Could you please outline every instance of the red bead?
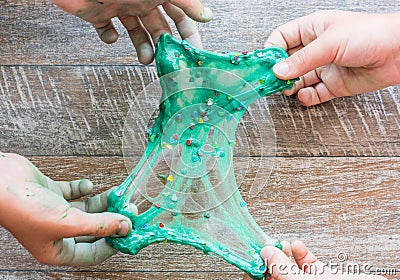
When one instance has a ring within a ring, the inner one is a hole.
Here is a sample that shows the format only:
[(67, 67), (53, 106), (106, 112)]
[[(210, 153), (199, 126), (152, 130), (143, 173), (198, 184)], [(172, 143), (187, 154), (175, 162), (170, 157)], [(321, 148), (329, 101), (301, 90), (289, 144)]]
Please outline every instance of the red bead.
[(243, 55), (247, 55), (248, 53), (249, 52), (246, 51), (242, 52)]
[(161, 207), (161, 203), (159, 202), (158, 201), (155, 205), (156, 208), (160, 208)]
[(191, 146), (192, 144), (192, 142), (189, 138), (186, 142), (186, 145)]
[(160, 222), (159, 225), (160, 228), (164, 228), (164, 224)]

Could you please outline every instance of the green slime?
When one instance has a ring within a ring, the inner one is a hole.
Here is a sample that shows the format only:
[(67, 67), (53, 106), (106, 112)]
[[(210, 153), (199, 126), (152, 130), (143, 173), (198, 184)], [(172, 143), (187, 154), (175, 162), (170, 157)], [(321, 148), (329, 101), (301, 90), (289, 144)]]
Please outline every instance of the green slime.
[[(142, 158), (125, 181), (110, 194), (108, 201), (109, 211), (126, 215), (132, 220), (133, 228), (128, 236), (115, 238), (111, 237), (107, 238), (108, 243), (121, 252), (135, 255), (143, 248), (153, 243), (170, 242), (192, 246), (206, 253), (213, 253), (246, 272), (255, 279), (263, 279), (267, 269), (259, 253), (263, 246), (270, 245), (280, 247), (280, 243), (266, 235), (252, 218), (238, 189), (233, 170), (233, 151), (236, 128), (247, 107), (257, 99), (292, 87), (293, 81), (278, 80), (272, 72), (273, 65), (288, 56), (282, 48), (272, 47), (252, 52), (216, 54), (194, 48), (185, 41), (178, 41), (166, 33), (160, 37), (156, 50), (156, 63), (162, 89), (162, 96), (158, 115), (153, 126), (149, 131), (148, 144)], [(151, 202), (148, 209), (137, 215), (131, 214), (129, 203), (138, 203), (140, 196)], [(155, 175), (153, 170), (163, 164), (167, 166), (167, 173)], [(152, 180), (158, 176), (159, 180)]]

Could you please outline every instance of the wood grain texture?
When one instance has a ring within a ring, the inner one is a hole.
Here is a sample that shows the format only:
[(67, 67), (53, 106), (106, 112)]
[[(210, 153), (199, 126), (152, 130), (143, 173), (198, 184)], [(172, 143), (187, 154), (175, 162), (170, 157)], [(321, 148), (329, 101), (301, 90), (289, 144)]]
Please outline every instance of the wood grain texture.
[[(121, 33), (120, 39), (116, 44), (108, 45), (101, 43), (94, 29), (87, 23), (71, 15), (66, 14), (53, 5), (50, 0), (0, 0), (2, 28), (0, 30), (0, 64), (24, 65), (107, 64), (138, 64), (135, 53), (127, 34), (120, 24), (117, 25)], [(206, 25), (200, 25), (200, 29), (204, 42), (204, 47), (209, 50), (218, 51), (230, 50), (232, 51), (251, 50), (262, 47), (262, 43), (268, 34), (276, 27), (290, 20), (313, 12), (322, 9), (338, 9), (381, 13), (385, 12), (400, 11), (399, 1), (369, 0), (349, 1), (345, 0), (335, 1), (310, 1), (302, 0), (298, 1), (250, 0), (232, 0), (228, 2), (221, 0), (207, 0), (203, 1), (214, 10), (215, 18), (212, 22)]]
[[(375, 267), (397, 267), (400, 248), (399, 219), (400, 191), (398, 180), (400, 171), (400, 159), (392, 157), (375, 158), (343, 157), (326, 158), (322, 157), (276, 158), (274, 169), (264, 190), (258, 196), (248, 199), (248, 192), (251, 182), (244, 182), (241, 191), (252, 214), (264, 230), (276, 238), (283, 240), (300, 239), (307, 243), (323, 261), (334, 261), (337, 253), (346, 252), (352, 262), (369, 263)], [(38, 264), (12, 237), (1, 228), (0, 237), (0, 276), (13, 274), (22, 276), (39, 275), (45, 279), (53, 277), (77, 278), (82, 277), (109, 279), (114, 275), (125, 279), (145, 279), (153, 274), (162, 279), (201, 279), (209, 277), (217, 279), (240, 279), (241, 275), (237, 269), (212, 256), (206, 256), (191, 247), (168, 244), (160, 244), (148, 247), (135, 256), (119, 254), (100, 266), (81, 268), (48, 267)], [(126, 177), (123, 157), (84, 157), (29, 157), (46, 174), (56, 180), (69, 180), (87, 177), (96, 184), (96, 193), (118, 184)], [(237, 171), (247, 165), (247, 158), (238, 158), (234, 165)]]
[[(400, 206), (400, 189), (398, 181), (400, 174), (400, 159), (395, 157), (384, 157), (380, 158), (338, 157), (329, 158), (319, 157), (299, 158), (276, 158), (274, 169), (268, 180), (268, 184), (258, 196), (248, 199), (248, 193), (251, 181), (243, 182), (241, 189), (251, 213), (264, 230), (276, 238), (283, 240), (302, 239), (324, 261), (335, 261), (336, 253), (343, 252), (348, 254), (351, 261), (370, 264), (376, 267), (395, 267), (398, 263), (398, 256), (400, 252), (399, 216)], [(39, 265), (12, 237), (1, 228), (0, 238), (0, 277), (11, 274), (28, 279), (37, 275), (46, 279), (54, 277), (58, 279), (88, 277), (106, 279), (117, 277), (139, 279), (154, 277), (162, 279), (204, 279), (208, 277), (215, 279), (240, 279), (241, 275), (235, 268), (212, 256), (206, 256), (190, 247), (167, 244), (160, 244), (146, 248), (136, 256), (119, 254), (100, 266), (86, 268), (58, 268)], [(96, 193), (118, 184), (126, 177), (126, 173), (123, 157), (80, 157), (30, 157), (34, 164), (55, 180), (71, 180), (79, 178), (89, 178), (96, 184)], [(242, 170), (248, 163), (246, 158), (236, 158), (235, 170)]]
[[(294, 98), (288, 98), (278, 94), (261, 100), (251, 106), (250, 111), (239, 124), (235, 152), (235, 166), (242, 193), (254, 218), (266, 232), (281, 240), (302, 239), (324, 262), (335, 261), (339, 252), (347, 253), (351, 261), (376, 267), (400, 268), (400, 190), (398, 180), (400, 173), (400, 85), (373, 93), (340, 99), (310, 108), (301, 107)], [(147, 67), (139, 65), (135, 52), (125, 30), (115, 21), (121, 36), (117, 43), (110, 45), (103, 44), (92, 27), (87, 23), (58, 9), (48, 0), (0, 0), (0, 150), (27, 155), (47, 175), (56, 180), (90, 179), (96, 184), (95, 194), (119, 184), (127, 175), (122, 154), (122, 142), (125, 118), (131, 105), (136, 102), (139, 115), (133, 126), (135, 142), (130, 147), (130, 164), (137, 162), (146, 141), (146, 128), (148, 121), (144, 114), (154, 114), (158, 98), (140, 93), (157, 78), (154, 65)], [(0, 279), (230, 279), (242, 279), (242, 272), (215, 257), (204, 255), (191, 247), (161, 244), (146, 248), (136, 256), (118, 254), (101, 265), (93, 267), (72, 268), (44, 266), (36, 262), (10, 234), (0, 227)], [(205, 49), (213, 51), (253, 50), (261, 47), (268, 34), (276, 27), (292, 19), (323, 9), (337, 9), (378, 13), (400, 11), (400, 2), (383, 0), (334, 1), (206, 0), (202, 1), (212, 8), (216, 16), (211, 23), (199, 26)], [(276, 136), (276, 149), (264, 149), (271, 137), (272, 122)], [(400, 279), (400, 273), (392, 276), (385, 275), (389, 279)], [(262, 186), (262, 192), (251, 192)]]
[[(143, 114), (154, 115), (158, 106), (158, 98), (151, 93), (143, 93), (143, 89), (157, 78), (155, 67), (105, 66), (70, 66), (66, 67), (38, 66), (0, 66), (0, 143), (1, 150), (33, 155), (121, 155), (122, 140), (125, 118), (132, 104), (136, 121), (129, 125), (137, 140), (131, 147), (133, 153), (138, 155), (142, 153), (145, 144), (148, 121)], [(392, 87), (379, 92), (339, 99), (322, 105), (308, 108), (298, 105), (295, 99), (285, 97), (279, 94), (264, 98), (251, 106), (250, 111), (241, 122), (237, 137), (238, 146), (236, 150), (237, 155), (263, 156), (261, 149), (267, 147), (270, 139), (276, 135), (276, 155), (281, 156), (394, 156), (400, 154), (399, 124), (400, 108), (400, 87)], [(139, 95), (138, 101), (134, 98)]]

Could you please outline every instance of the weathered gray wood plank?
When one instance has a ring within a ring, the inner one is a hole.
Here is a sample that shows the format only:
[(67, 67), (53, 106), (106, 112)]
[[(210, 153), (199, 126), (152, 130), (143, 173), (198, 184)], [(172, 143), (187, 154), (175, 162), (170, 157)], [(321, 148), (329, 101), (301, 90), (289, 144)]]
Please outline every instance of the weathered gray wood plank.
[[(105, 64), (127, 64), (138, 63), (135, 52), (124, 29), (118, 24), (122, 34), (118, 42), (113, 45), (103, 44), (98, 38), (96, 33), (89, 24), (71, 15), (66, 14), (53, 5), (49, 0), (20, 1), (14, 0), (1, 0), (0, 5), (0, 22), (2, 27), (0, 31), (0, 64), (24, 65)], [(204, 47), (209, 50), (218, 51), (228, 50), (232, 51), (251, 50), (261, 47), (264, 39), (277, 26), (297, 17), (302, 16), (321, 9), (338, 9), (379, 13), (399, 11), (400, 5), (398, 1), (373, 0), (348, 1), (344, 0), (336, 1), (320, 1), (292, 0), (286, 1), (232, 0), (228, 2), (221, 0), (203, 1), (214, 10), (215, 18), (212, 22), (206, 25), (200, 25), (201, 34), (204, 40)]]
[[(146, 86), (156, 78), (155, 67), (104, 66), (48, 67), (36, 66), (0, 66), (0, 149), (24, 154), (39, 155), (121, 155), (122, 137), (125, 118), (131, 105), (135, 103), (135, 96), (140, 95), (135, 106), (136, 121), (129, 126), (134, 129), (136, 141), (131, 148), (135, 154), (141, 154), (146, 140), (146, 134), (148, 122), (144, 114), (152, 115), (158, 106), (158, 98), (151, 93), (140, 94)], [(278, 156), (400, 156), (399, 120), (400, 112), (400, 87), (393, 87), (382, 91), (333, 101), (320, 106), (306, 108), (299, 105), (296, 100), (278, 94), (263, 99), (251, 106), (251, 116), (247, 114), (238, 131), (236, 154), (241, 156), (254, 155), (262, 155), (261, 149), (268, 146), (265, 142), (275, 130), (270, 128), (274, 122), (276, 137), (276, 152)], [(260, 138), (265, 139), (261, 144)]]
[[(249, 181), (243, 186), (242, 192), (254, 217), (264, 230), (276, 238), (289, 240), (301, 239), (324, 261), (334, 261), (339, 252), (347, 253), (351, 261), (370, 264), (376, 267), (398, 267), (398, 256), (400, 252), (399, 216), (400, 190), (398, 181), (400, 169), (400, 159), (392, 157), (375, 158), (343, 157), (324, 158), (324, 157), (278, 158), (275, 163), (275, 167), (263, 192), (252, 199), (248, 198)], [(72, 269), (43, 266), (37, 263), (4, 229), (0, 229), (0, 278), (11, 271), (23, 277), (32, 271), (33, 275), (61, 277), (96, 277), (101, 274), (143, 279), (155, 271), (163, 280), (169, 277), (161, 275), (163, 271), (175, 279), (215, 277), (222, 279), (240, 279), (235, 268), (213, 257), (207, 256), (189, 247), (166, 244), (160, 244), (146, 248), (137, 256), (119, 255), (112, 258), (103, 265), (89, 268)], [(96, 193), (119, 183), (126, 177), (123, 160), (119, 157), (31, 157), (32, 161), (47, 175), (58, 180), (69, 180), (86, 177), (92, 179), (97, 187)], [(242, 169), (248, 162), (244, 159), (239, 157), (235, 163), (235, 169)]]
[(210, 271), (206, 272), (191, 272), (187, 271), (183, 272), (176, 272), (164, 271), (160, 272), (156, 271), (143, 272), (139, 271), (126, 272), (122, 271), (108, 272), (110, 271), (92, 272), (83, 272), (75, 271), (71, 272), (46, 270), (47, 271), (18, 271), (4, 272), (0, 271), (0, 279), (13, 280), (19, 279), (28, 280), (51, 280), (56, 279), (60, 280), (81, 279), (116, 279), (137, 280), (141, 279), (145, 280), (150, 279), (172, 279), (176, 280), (187, 279), (205, 280), (210, 279), (220, 280), (224, 279), (237, 280), (244, 278), (241, 272), (214, 272)]

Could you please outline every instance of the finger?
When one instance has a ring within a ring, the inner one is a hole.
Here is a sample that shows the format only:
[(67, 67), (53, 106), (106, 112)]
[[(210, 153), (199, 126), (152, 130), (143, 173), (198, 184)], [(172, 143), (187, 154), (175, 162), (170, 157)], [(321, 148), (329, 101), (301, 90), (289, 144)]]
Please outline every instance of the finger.
[(325, 26), (324, 22), (328, 19), (323, 17), (315, 14), (304, 16), (288, 22), (275, 29), (268, 37), (263, 46), (279, 46), (287, 50), (303, 45), (307, 45), (308, 44), (317, 38), (317, 34), (316, 30), (320, 31), (321, 27), (324, 30)]
[(92, 214), (90, 213), (86, 213), (75, 208), (70, 208), (57, 224), (58, 228), (55, 229), (56, 234), (55, 238), (67, 238), (79, 236), (93, 236), (97, 237), (116, 236), (123, 236), (129, 233), (132, 227), (131, 221), (125, 216), (114, 213), (107, 213), (109, 212)]
[(297, 95), (297, 98), (300, 103), (305, 106), (311, 106), (323, 103), (331, 100), (337, 97), (332, 93), (329, 90), (323, 82), (319, 82), (321, 83), (318, 83), (313, 86), (307, 87), (300, 89)]
[(282, 241), (281, 243), (282, 247), (282, 252), (283, 252), (289, 257), (293, 256), (292, 255), (291, 249), (291, 245), (290, 242), (286, 241)]
[(291, 89), (283, 91), (283, 94), (287, 96), (293, 95), (303, 88), (312, 86), (320, 82), (321, 82), (321, 80), (317, 72), (317, 71), (314, 70), (300, 77), (298, 81), (296, 81)]
[(172, 32), (168, 23), (165, 17), (162, 13), (160, 7), (156, 7), (150, 11), (144, 16), (140, 17), (140, 19), (148, 33), (150, 34), (154, 43), (155, 44), (156, 44), (161, 34), (165, 33), (169, 33), (171, 34)]
[(287, 52), (289, 55), (290, 56), (301, 49), (305, 47), (302, 45), (295, 47), (287, 50)]
[(168, 16), (173, 20), (182, 39), (188, 41), (192, 45), (198, 48), (202, 48), (202, 44), (201, 41), (196, 22), (195, 22), (184, 13), (183, 10), (173, 5), (168, 2), (163, 4), (163, 7)]
[[(108, 197), (111, 191), (112, 192), (115, 188), (115, 187), (95, 196), (91, 197), (84, 201), (79, 201), (71, 202), (70, 204), (74, 207), (84, 212), (91, 213), (98, 213), (102, 212), (107, 211), (108, 207)], [(135, 204), (129, 203), (128, 208), (128, 209), (132, 214), (137, 215), (138, 215), (138, 209)]]
[(100, 239), (98, 237), (88, 236), (77, 236), (79, 237), (74, 237), (75, 242), (78, 243), (92, 243)]
[(272, 279), (287, 280), (306, 280), (315, 279), (306, 276), (302, 274), (297, 265), (291, 262), (289, 258), (285, 254), (285, 253), (275, 247), (269, 246), (262, 249), (261, 255), (265, 261), (268, 268), (268, 273), (271, 275)]
[(296, 78), (301, 76), (309, 72), (318, 68), (318, 67), (332, 63), (335, 57), (337, 52), (337, 48), (331, 39), (327, 38), (323, 34), (322, 36), (308, 44), (308, 45), (294, 53), (285, 60), (281, 62), (274, 65), (273, 70), (275, 74), (278, 78), (286, 80)]
[(191, 18), (196, 21), (201, 22), (209, 22), (214, 17), (213, 13), (209, 8), (204, 6), (199, 0), (171, 0), (170, 3), (182, 9), (184, 12), (186, 14)]
[(144, 64), (149, 64), (153, 61), (154, 57), (154, 53), (153, 48), (150, 37), (143, 26), (138, 17), (134, 16), (129, 16), (125, 17), (121, 17), (119, 18), (124, 27), (126, 28), (133, 44), (137, 52), (139, 61)]
[(101, 239), (93, 243), (76, 243), (71, 239), (65, 239), (60, 243), (55, 261), (57, 265), (75, 266), (79, 266), (96, 265), (101, 263), (116, 253), (117, 251), (108, 244), (105, 239)]
[(109, 44), (116, 42), (118, 38), (118, 34), (111, 20), (108, 21), (99, 23), (92, 23), (93, 26), (96, 30), (101, 40), (106, 43)]
[[(292, 248), (292, 253), (295, 260), (298, 266), (303, 268), (307, 273), (313, 273), (315, 276), (316, 272), (323, 272), (324, 268), (324, 264), (322, 262), (318, 261), (314, 254), (310, 251), (308, 249), (301, 241), (294, 241), (291, 246)], [(315, 270), (313, 271), (310, 270)]]
[(109, 194), (113, 189), (110, 189), (102, 193), (89, 198), (87, 200), (81, 201), (71, 202), (71, 205), (76, 208), (80, 209), (82, 211), (89, 213), (96, 213), (103, 212), (107, 210), (108, 206), (107, 202)]
[(85, 196), (89, 194), (93, 191), (93, 184), (90, 180), (86, 179), (76, 180), (70, 182), (64, 181), (54, 181), (48, 177), (46, 177), (47, 181), (48, 188), (54, 191), (55, 189), (61, 191), (63, 197), (68, 200), (72, 199), (76, 199)]

